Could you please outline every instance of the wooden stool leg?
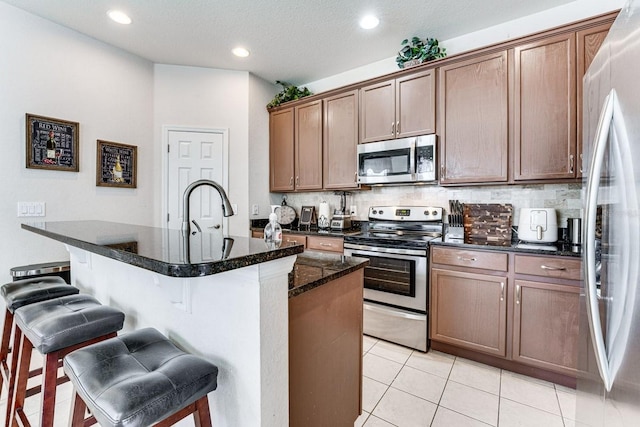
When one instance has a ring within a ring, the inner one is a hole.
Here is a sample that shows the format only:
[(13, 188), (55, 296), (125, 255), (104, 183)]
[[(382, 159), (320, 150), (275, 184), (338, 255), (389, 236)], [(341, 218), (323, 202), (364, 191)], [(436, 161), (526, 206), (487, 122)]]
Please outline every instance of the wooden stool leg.
[[(91, 417), (85, 421), (85, 415), (87, 407), (85, 403), (74, 389), (74, 397), (72, 401), (71, 406), (69, 425), (72, 427), (82, 427), (91, 425), (95, 423), (95, 418)], [(93, 422), (89, 423), (91, 419)]]
[(58, 362), (60, 356), (58, 350), (45, 355), (42, 390), (41, 409), (41, 416), (40, 423), (41, 427), (53, 427), (55, 405), (55, 401), (57, 386), (57, 373), (59, 364)]
[(8, 379), (8, 388), (7, 386), (8, 394), (5, 421), (5, 427), (9, 427), (12, 415), (12, 407), (15, 391), (17, 367), (22, 338), (22, 334), (20, 329), (16, 327), (14, 331), (11, 358), (10, 372)]
[(211, 427), (212, 425), (210, 412), (208, 398), (205, 394), (205, 396), (196, 401), (195, 404), (196, 409), (193, 415), (195, 424), (196, 427)]
[(5, 314), (3, 330), (2, 335), (2, 341), (0, 344), (0, 368), (2, 371), (0, 377), (0, 390), (6, 377), (8, 382), (9, 369), (8, 362), (9, 349), (9, 345), (12, 331), (13, 323), (13, 314), (9, 310), (5, 310)]
[[(8, 407), (12, 408), (10, 412), (10, 420), (9, 420), (11, 426), (17, 426), (18, 424), (16, 417), (20, 417), (22, 421), (27, 421), (23, 411), (26, 394), (27, 382), (29, 375), (29, 367), (33, 348), (32, 344), (26, 337), (22, 336), (20, 329), (16, 327), (16, 337), (20, 336), (20, 341), (14, 340), (14, 344), (21, 342), (19, 349), (19, 362), (17, 368), (17, 373), (11, 377), (16, 378), (15, 383), (12, 402), (7, 402)], [(12, 366), (12, 372), (14, 371)]]

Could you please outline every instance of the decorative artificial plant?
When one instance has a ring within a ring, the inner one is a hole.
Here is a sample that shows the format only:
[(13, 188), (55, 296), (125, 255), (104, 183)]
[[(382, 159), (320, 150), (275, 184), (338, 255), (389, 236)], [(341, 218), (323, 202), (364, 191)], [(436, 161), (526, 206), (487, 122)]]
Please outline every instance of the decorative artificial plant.
[(283, 90), (277, 94), (275, 96), (267, 106), (267, 108), (273, 108), (285, 102), (299, 99), (308, 96), (312, 94), (306, 86), (301, 89), (288, 83), (280, 81), (276, 81), (276, 83), (282, 86)]
[(446, 56), (446, 49), (441, 47), (437, 39), (432, 38), (428, 38), (424, 40), (414, 36), (411, 40), (407, 39), (403, 40), (401, 44), (403, 45), (396, 58), (396, 62), (400, 68), (404, 68), (407, 62), (412, 61), (416, 63), (420, 63), (444, 57)]

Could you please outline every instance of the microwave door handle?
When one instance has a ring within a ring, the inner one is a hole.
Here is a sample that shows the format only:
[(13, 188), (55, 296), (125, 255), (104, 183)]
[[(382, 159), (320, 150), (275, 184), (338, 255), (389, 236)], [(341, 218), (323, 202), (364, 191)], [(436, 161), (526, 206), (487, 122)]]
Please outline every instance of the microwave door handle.
[(607, 392), (611, 390), (612, 384), (599, 311), (598, 294), (595, 271), (595, 232), (597, 208), (597, 201), (602, 167), (606, 150), (609, 132), (613, 115), (613, 107), (616, 90), (612, 90), (605, 99), (594, 140), (593, 151), (588, 172), (585, 208), (585, 239), (584, 243), (585, 255), (584, 270), (586, 286), (585, 285), (588, 324), (596, 358), (596, 363)]
[(410, 163), (409, 168), (410, 166), (409, 172), (411, 175), (412, 180), (416, 180), (416, 140), (415, 138), (411, 141), (410, 148)]

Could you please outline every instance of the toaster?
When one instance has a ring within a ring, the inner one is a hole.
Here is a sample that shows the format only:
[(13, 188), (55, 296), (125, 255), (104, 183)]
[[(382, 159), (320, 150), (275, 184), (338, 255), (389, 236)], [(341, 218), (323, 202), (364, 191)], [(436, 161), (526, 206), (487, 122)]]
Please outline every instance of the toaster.
[(518, 225), (518, 237), (520, 241), (539, 243), (547, 243), (556, 242), (558, 232), (556, 210), (553, 208), (521, 208)]

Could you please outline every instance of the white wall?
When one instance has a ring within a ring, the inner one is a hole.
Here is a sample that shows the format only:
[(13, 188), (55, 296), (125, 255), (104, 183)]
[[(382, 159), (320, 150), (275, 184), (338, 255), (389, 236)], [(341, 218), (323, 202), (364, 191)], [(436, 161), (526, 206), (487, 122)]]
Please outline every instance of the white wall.
[[(10, 280), (9, 267), (40, 262), (68, 259), (68, 255), (61, 244), (20, 229), (21, 222), (87, 219), (99, 219), (148, 225), (152, 221), (156, 183), (153, 177), (155, 151), (152, 130), (153, 68), (151, 63), (0, 2), (0, 126), (2, 133), (0, 148), (2, 163), (0, 170), (0, 284)], [(25, 168), (25, 113), (33, 114), (79, 122), (79, 172), (52, 171)], [(124, 189), (95, 186), (96, 144), (97, 138), (138, 146), (138, 189)], [(46, 217), (17, 218), (17, 201), (40, 201), (46, 203)]]
[[(516, 38), (598, 15), (622, 8), (627, 0), (576, 0), (569, 3), (531, 15), (491, 27), (448, 40), (440, 40), (440, 46), (447, 48), (447, 54), (451, 55)], [(394, 55), (386, 59), (303, 85), (308, 87), (314, 94), (390, 73), (398, 70)], [(398, 50), (400, 47), (400, 40), (398, 40)], [(426, 34), (422, 37), (434, 36)]]
[[(235, 71), (156, 64), (154, 90), (155, 140), (159, 147), (162, 143), (161, 126), (170, 125), (204, 128), (229, 129), (229, 183), (228, 196), (231, 202), (238, 205), (237, 213), (229, 219), (229, 235), (248, 236), (249, 230), (249, 155), (248, 151), (249, 123), (249, 72)], [(162, 150), (158, 150), (153, 162), (158, 168), (157, 186), (161, 185)], [(158, 203), (153, 214), (160, 220), (162, 206)]]
[(279, 90), (275, 85), (253, 75), (250, 75), (249, 88), (249, 174), (249, 210), (254, 203), (258, 205), (258, 214), (254, 215), (249, 211), (251, 219), (260, 218), (265, 218), (270, 211), (269, 184), (269, 115), (265, 107)]

